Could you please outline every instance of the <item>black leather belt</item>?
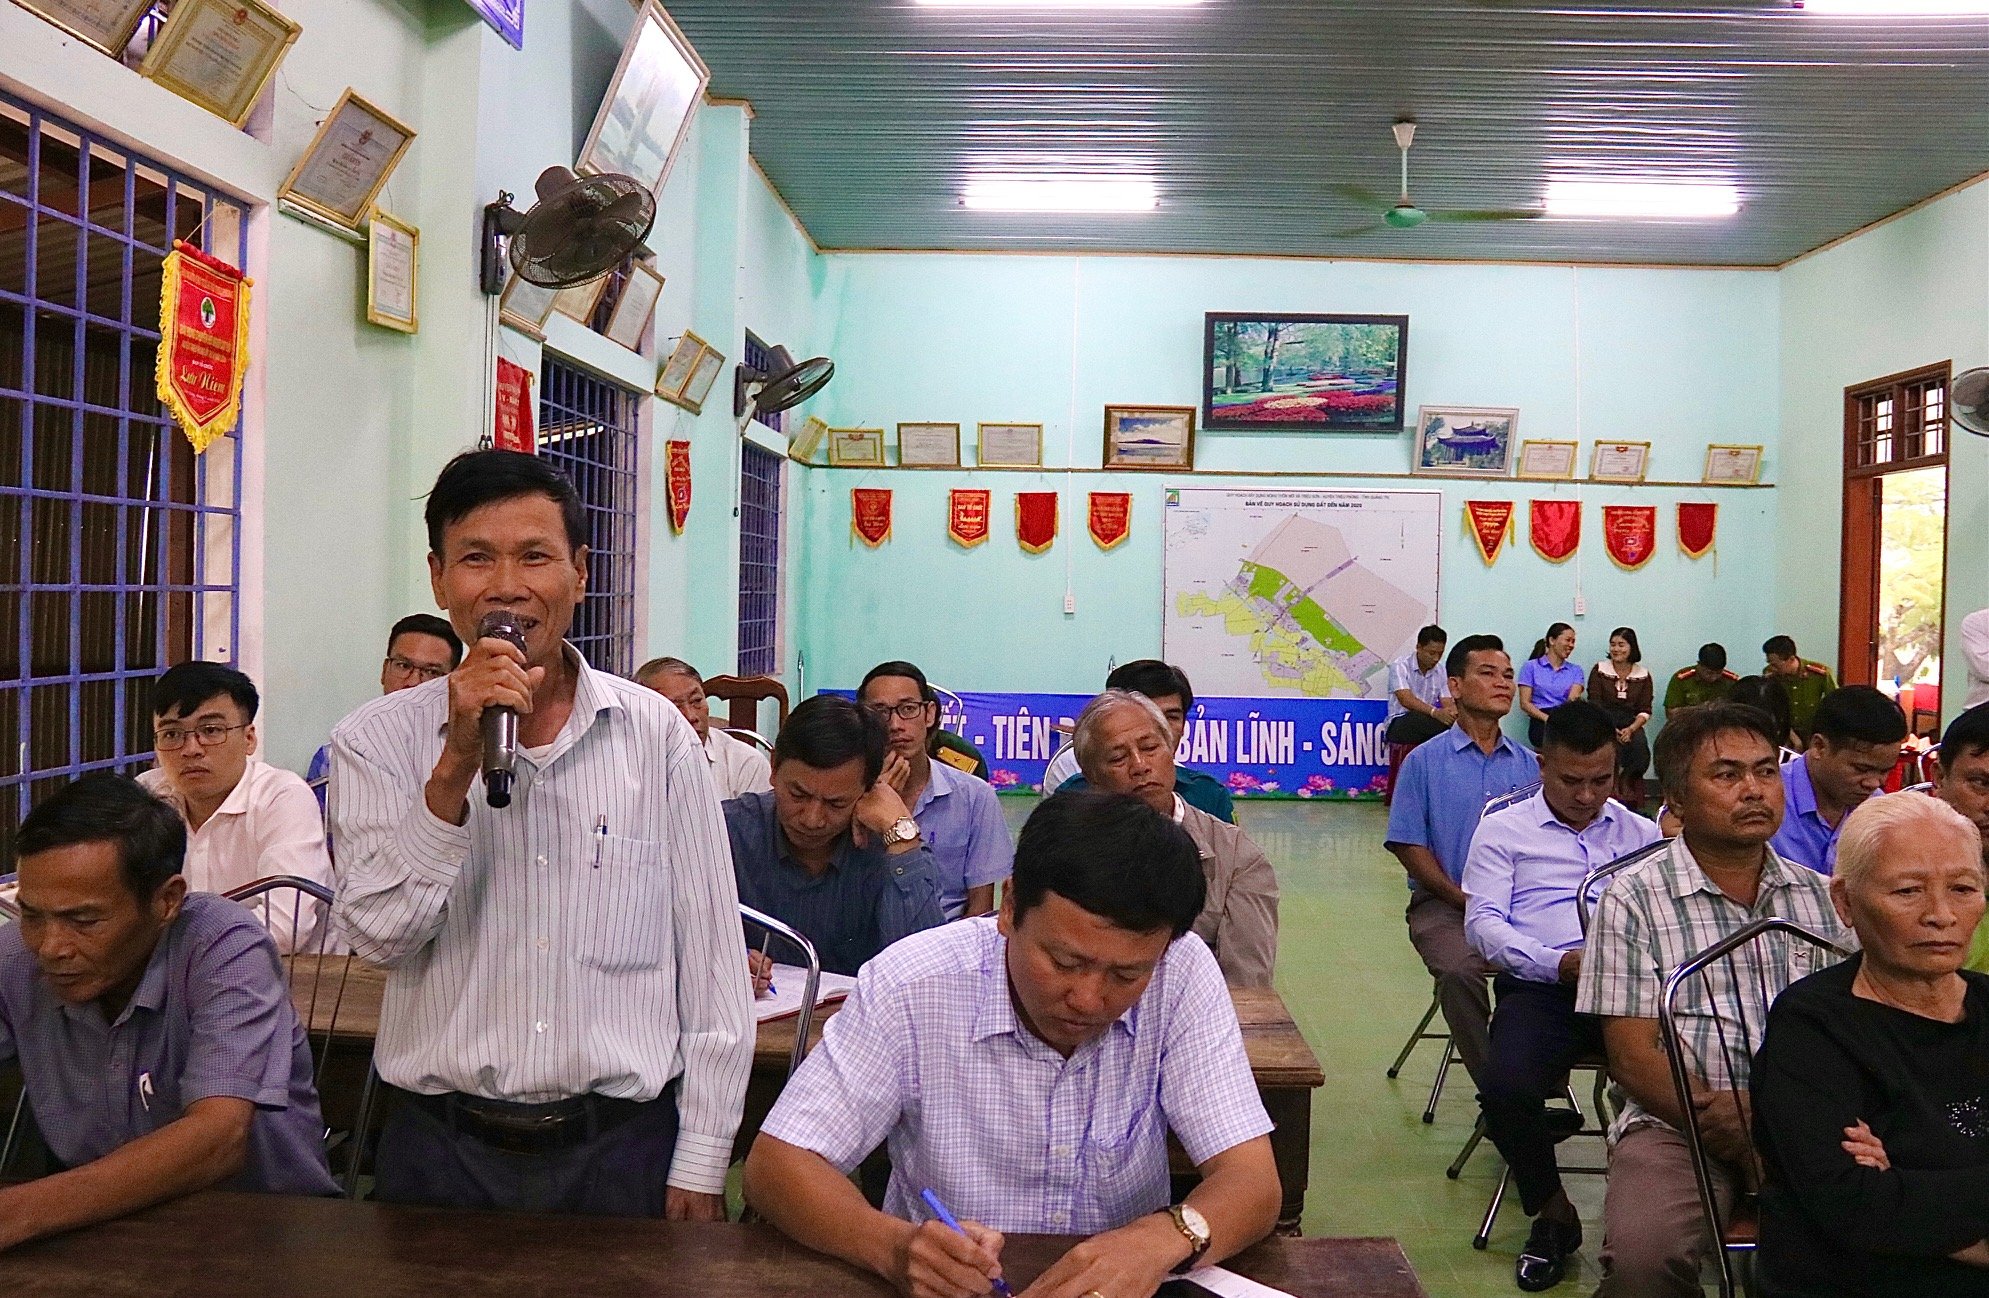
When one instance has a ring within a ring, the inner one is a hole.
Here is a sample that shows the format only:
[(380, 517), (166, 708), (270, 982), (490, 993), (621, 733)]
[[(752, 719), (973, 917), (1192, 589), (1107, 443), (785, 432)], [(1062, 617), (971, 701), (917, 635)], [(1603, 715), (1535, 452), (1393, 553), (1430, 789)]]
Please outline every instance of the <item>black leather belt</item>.
[(448, 1125), (455, 1132), (468, 1135), (485, 1145), (504, 1152), (536, 1154), (580, 1146), (641, 1115), (655, 1104), (675, 1101), (668, 1088), (656, 1101), (642, 1102), (592, 1094), (543, 1104), (511, 1103), (455, 1093), (432, 1095), (403, 1091), (404, 1098)]

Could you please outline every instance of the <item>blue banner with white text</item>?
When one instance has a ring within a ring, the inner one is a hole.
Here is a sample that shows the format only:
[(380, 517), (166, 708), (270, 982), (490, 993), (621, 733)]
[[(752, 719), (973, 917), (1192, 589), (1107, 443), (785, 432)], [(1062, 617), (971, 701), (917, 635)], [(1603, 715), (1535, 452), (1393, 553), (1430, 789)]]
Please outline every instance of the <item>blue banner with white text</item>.
[[(1214, 776), (1240, 798), (1380, 799), (1386, 780), (1385, 702), (1378, 700), (1199, 697), (1188, 718), (1176, 761)], [(1068, 741), (1070, 729), (1090, 694), (970, 693), (943, 697), (941, 725), (973, 742), (989, 762), (991, 784), (1003, 792), (1028, 792), (1039, 786), (1050, 758)], [(853, 697), (853, 690), (823, 691)]]

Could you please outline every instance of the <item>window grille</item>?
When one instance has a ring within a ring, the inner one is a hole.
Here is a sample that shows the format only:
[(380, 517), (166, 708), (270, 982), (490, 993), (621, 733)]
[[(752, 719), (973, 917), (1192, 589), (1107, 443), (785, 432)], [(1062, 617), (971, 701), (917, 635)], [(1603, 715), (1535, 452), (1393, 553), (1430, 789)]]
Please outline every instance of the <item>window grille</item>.
[(781, 557), (781, 481), (783, 456), (751, 443), (743, 443), (741, 477), (739, 614), (738, 625), (738, 670), (741, 675), (778, 674), (780, 667), (778, 645)]
[(542, 362), (540, 406), (539, 453), (570, 477), (583, 503), (588, 529), (588, 587), (568, 636), (594, 668), (623, 676), (634, 669), (638, 480), (637, 475), (639, 394), (546, 353)]
[[(745, 366), (756, 371), (764, 372), (768, 371), (770, 355), (772, 348), (751, 331), (746, 331), (742, 359)], [(758, 422), (777, 432), (785, 432), (786, 412), (755, 411), (754, 417)]]
[(238, 428), (196, 456), (154, 395), (162, 262), (177, 237), (242, 265), (247, 243), (241, 208), (205, 185), (11, 96), (0, 94), (0, 644), (0, 861), (11, 862), (17, 825), (34, 803), (81, 773), (107, 769), (134, 772), (151, 763), (150, 683), (165, 667), (193, 657), (234, 663), (238, 652), (241, 442)]

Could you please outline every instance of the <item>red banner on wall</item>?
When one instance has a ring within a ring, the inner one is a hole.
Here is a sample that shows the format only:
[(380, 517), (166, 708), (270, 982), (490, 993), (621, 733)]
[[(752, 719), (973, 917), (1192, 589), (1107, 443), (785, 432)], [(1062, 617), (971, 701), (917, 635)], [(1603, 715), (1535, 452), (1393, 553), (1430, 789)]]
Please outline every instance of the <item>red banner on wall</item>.
[(492, 445), (497, 449), (536, 454), (531, 387), (532, 373), (502, 356), (496, 361), (495, 406)]
[(1606, 549), (1612, 561), (1624, 569), (1634, 571), (1649, 561), (1655, 553), (1655, 527), (1657, 510), (1655, 506), (1630, 506), (1612, 505), (1603, 507), (1602, 514)]
[(1515, 511), (1515, 503), (1511, 501), (1467, 501), (1464, 505), (1467, 527), (1488, 567), (1494, 563), (1510, 533)]
[(156, 355), (155, 380), (158, 398), (182, 429), (196, 452), (203, 452), (212, 441), (232, 430), (240, 411), (240, 395), (249, 359), (249, 292), (252, 282), (238, 270), (183, 241), (175, 241), (173, 250), (163, 261), (161, 298), (161, 341)]
[(671, 440), (666, 442), (666, 484), (671, 525), (674, 532), (680, 534), (684, 531), (692, 500), (691, 443), (687, 440)]
[(892, 526), (892, 493), (890, 489), (870, 488), (853, 488), (851, 492), (852, 529), (858, 539), (869, 547), (876, 548), (889, 538)]
[(1126, 492), (1091, 492), (1089, 496), (1088, 519), (1088, 531), (1100, 548), (1108, 550), (1115, 547), (1126, 539), (1130, 532), (1131, 494)]
[(1015, 498), (1017, 540), (1025, 553), (1038, 554), (1050, 549), (1057, 534), (1059, 521), (1058, 492), (1017, 492)]
[(1530, 542), (1536, 551), (1551, 562), (1560, 563), (1572, 557), (1579, 547), (1581, 526), (1581, 509), (1579, 501), (1549, 500), (1529, 501)]
[(1679, 546), (1684, 553), (1695, 559), (1702, 557), (1715, 544), (1718, 504), (1706, 502), (1679, 502), (1677, 506), (1677, 529)]
[(991, 490), (956, 488), (949, 491), (948, 535), (955, 543), (967, 548), (979, 545), (987, 539), (990, 528)]

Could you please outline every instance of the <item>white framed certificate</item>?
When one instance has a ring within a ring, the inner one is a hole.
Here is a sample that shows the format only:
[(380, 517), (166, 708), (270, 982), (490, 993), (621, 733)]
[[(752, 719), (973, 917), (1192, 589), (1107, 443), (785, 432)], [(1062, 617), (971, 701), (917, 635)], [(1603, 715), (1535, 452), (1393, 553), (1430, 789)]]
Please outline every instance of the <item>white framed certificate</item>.
[(368, 277), (367, 318), (370, 323), (412, 334), (418, 330), (418, 229), (376, 207), (368, 226)]
[(356, 94), (348, 86), (277, 193), (278, 198), (345, 229), (356, 231), (366, 218), (393, 169), (414, 141), (415, 132)]
[(17, 4), (113, 58), (120, 58), (153, 0), (16, 0)]
[(140, 73), (235, 125), (242, 126), (286, 53), (302, 31), (301, 25), (259, 0), (175, 0), (169, 18), (141, 61)]

